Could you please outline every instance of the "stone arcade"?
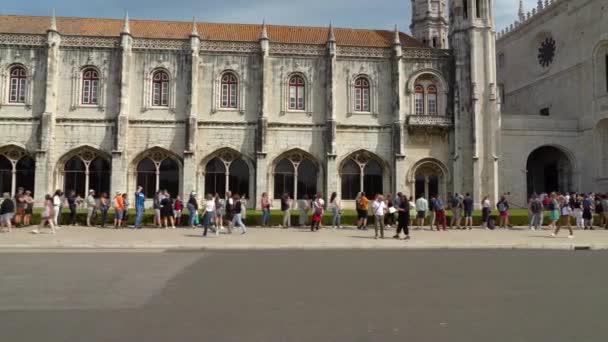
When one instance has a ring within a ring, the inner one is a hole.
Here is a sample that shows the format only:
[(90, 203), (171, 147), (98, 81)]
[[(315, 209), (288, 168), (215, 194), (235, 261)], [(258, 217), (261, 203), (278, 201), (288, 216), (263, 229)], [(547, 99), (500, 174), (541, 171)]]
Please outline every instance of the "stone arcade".
[(494, 200), (498, 192), (498, 163), (499, 109), (495, 75), (494, 27), (491, 0), (452, 1), (448, 10), (445, 1), (414, 0), (413, 38), (398, 31), (288, 26), (130, 20), (4, 15), (0, 16), (0, 190), (14, 192), (17, 185), (33, 189), (37, 200), (55, 189), (75, 190), (82, 196), (90, 189), (102, 192), (126, 191), (132, 193), (137, 185), (143, 185), (149, 198), (156, 189), (165, 188), (174, 194), (234, 191), (256, 199), (265, 191), (275, 198), (285, 191), (298, 198), (321, 191), (327, 194), (336, 191), (346, 200), (352, 200), (359, 190), (369, 193), (444, 194), (448, 191), (471, 192), (477, 199), (488, 193)]

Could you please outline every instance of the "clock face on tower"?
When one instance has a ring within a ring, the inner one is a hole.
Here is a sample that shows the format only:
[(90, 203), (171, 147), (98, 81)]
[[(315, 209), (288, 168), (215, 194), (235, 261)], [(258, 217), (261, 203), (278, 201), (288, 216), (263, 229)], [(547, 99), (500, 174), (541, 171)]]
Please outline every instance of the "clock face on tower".
[(538, 50), (538, 61), (541, 66), (546, 68), (552, 64), (554, 59), (556, 48), (556, 41), (552, 38), (547, 38), (543, 41), (542, 41)]

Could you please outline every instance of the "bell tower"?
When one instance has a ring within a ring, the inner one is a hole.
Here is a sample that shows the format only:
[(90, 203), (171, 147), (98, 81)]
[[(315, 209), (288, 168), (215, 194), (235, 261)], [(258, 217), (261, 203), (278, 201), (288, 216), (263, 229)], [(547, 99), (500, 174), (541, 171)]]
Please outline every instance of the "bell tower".
[(410, 27), (411, 32), (414, 37), (421, 41), (426, 45), (430, 47), (448, 49), (448, 26), (446, 0), (412, 0), (412, 21)]
[(500, 140), (500, 113), (496, 90), (495, 35), (493, 13), (493, 0), (452, 0), (450, 4), (449, 43), (453, 51), (455, 72), (454, 87), (454, 151), (454, 190), (460, 193), (469, 192), (473, 194), (475, 203), (479, 203), (483, 196), (489, 195), (492, 201), (496, 201), (499, 189), (498, 178), (498, 164)]

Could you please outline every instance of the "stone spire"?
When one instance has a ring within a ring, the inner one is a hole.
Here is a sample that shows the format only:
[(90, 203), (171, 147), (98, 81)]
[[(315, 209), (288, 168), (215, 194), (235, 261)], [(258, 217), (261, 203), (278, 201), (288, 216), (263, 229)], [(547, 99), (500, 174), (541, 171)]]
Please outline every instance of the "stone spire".
[(49, 31), (53, 31), (57, 32), (57, 24), (56, 19), (55, 10), (53, 7), (50, 20)]
[(130, 32), (129, 19), (128, 12), (125, 12), (125, 14), (123, 26), (121, 32), (121, 34), (126, 34), (130, 35), (131, 34)]
[(196, 21), (194, 16), (193, 15), (192, 30), (190, 35), (193, 37), (199, 37), (199, 33), (198, 33)]
[(393, 45), (401, 45), (400, 38), (400, 33), (398, 29), (397, 25), (395, 25), (393, 39)]
[(264, 19), (263, 22), (262, 27), (259, 39), (262, 40), (269, 40), (267, 29), (267, 26)]
[(519, 6), (518, 15), (519, 21), (520, 23), (524, 21), (525, 21), (525, 12), (524, 7), (523, 0), (520, 0), (519, 2)]
[(336, 42), (336, 40), (334, 30), (331, 21), (330, 22), (329, 26), (328, 37), (327, 42)]

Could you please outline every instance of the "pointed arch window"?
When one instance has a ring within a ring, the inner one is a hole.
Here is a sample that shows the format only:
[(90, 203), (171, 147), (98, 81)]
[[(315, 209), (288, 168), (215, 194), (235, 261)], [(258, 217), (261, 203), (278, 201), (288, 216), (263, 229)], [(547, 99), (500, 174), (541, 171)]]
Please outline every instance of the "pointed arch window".
[(16, 66), (10, 69), (9, 98), (9, 103), (25, 103), (26, 99), (27, 85), (27, 74), (25, 68), (21, 66)]
[(289, 80), (289, 110), (305, 110), (305, 83), (304, 78), (298, 75), (294, 75)]
[(377, 194), (383, 193), (383, 169), (381, 165), (378, 161), (371, 159), (369, 155), (361, 154), (355, 154), (347, 159), (343, 164), (340, 170), (342, 198), (348, 200), (355, 199), (358, 192), (365, 192), (368, 198), (372, 198)]
[(169, 91), (169, 85), (170, 79), (168, 73), (162, 70), (158, 70), (153, 73), (152, 84), (152, 106), (168, 107)]
[(431, 85), (427, 87), (427, 96), (428, 114), (431, 115), (436, 115), (438, 114), (437, 105), (437, 88), (433, 85)]
[(93, 68), (86, 68), (82, 73), (82, 88), (81, 103), (88, 105), (97, 105), (99, 101), (99, 84), (100, 84), (98, 71)]
[(362, 112), (370, 112), (370, 84), (368, 80), (364, 77), (360, 77), (355, 80), (354, 88), (355, 86), (355, 111)]
[(416, 85), (415, 88), (415, 114), (418, 115), (423, 115), (424, 113), (424, 88), (420, 85)]
[(222, 76), (221, 83), (221, 96), (220, 107), (226, 109), (236, 109), (238, 100), (238, 80), (235, 74), (231, 72), (227, 72)]

